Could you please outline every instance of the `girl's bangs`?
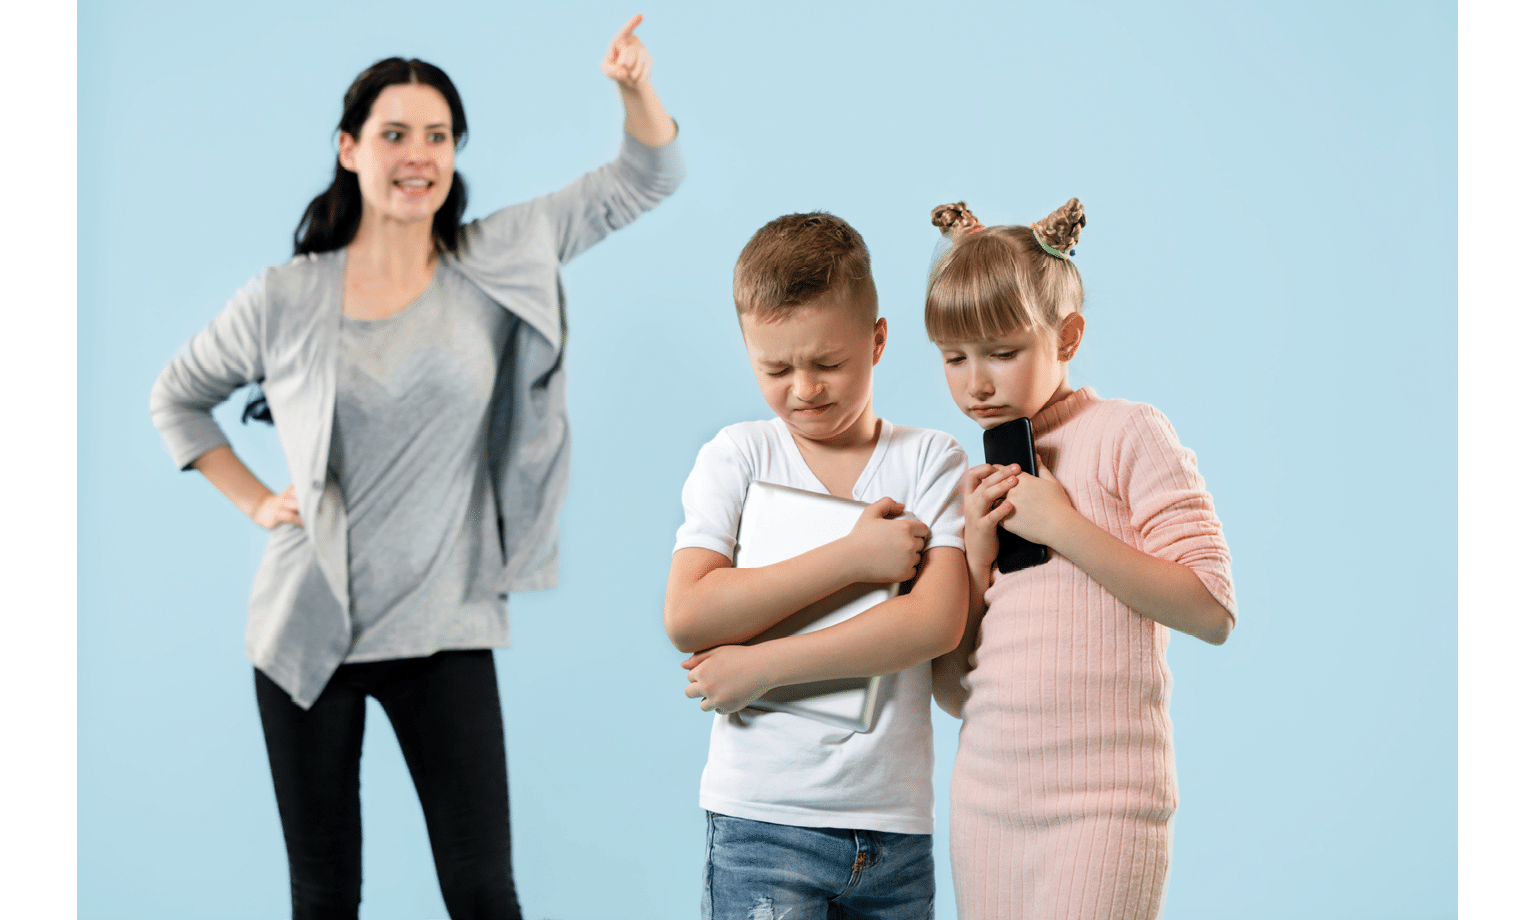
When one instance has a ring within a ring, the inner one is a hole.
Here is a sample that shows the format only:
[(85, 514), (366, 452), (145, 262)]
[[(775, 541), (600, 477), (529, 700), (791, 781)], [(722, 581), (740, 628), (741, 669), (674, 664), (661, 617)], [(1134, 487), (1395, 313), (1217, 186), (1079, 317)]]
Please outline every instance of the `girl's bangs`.
[(930, 281), (925, 308), (925, 326), (930, 339), (935, 342), (996, 340), (1040, 324), (1040, 317), (1027, 298), (1028, 288), (1007, 248), (994, 240), (974, 239), (955, 246), (939, 262)]

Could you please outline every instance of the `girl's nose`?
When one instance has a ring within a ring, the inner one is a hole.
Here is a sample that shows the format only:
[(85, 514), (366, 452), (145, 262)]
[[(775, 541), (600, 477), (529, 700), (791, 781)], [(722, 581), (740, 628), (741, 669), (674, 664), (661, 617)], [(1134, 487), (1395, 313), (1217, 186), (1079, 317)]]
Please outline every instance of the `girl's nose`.
[(972, 371), (967, 392), (974, 398), (985, 398), (992, 395), (994, 388), (989, 376)]

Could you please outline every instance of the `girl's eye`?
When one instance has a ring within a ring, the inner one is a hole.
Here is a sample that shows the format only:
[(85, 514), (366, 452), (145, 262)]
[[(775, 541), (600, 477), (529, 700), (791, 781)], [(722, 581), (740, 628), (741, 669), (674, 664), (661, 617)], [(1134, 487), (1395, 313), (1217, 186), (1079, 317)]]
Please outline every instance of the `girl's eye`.
[(1019, 353), (1015, 350), (1013, 351), (1006, 351), (993, 353), (993, 358), (1000, 360), (1007, 360), (1012, 358)]
[(964, 363), (966, 359), (964, 355), (954, 355), (950, 356), (946, 356), (944, 360), (947, 365), (957, 366)]
[(827, 365), (818, 364), (819, 368), (824, 371), (831, 371), (835, 370), (840, 367), (842, 362), (837, 363), (839, 364)]
[(783, 368), (776, 371), (768, 371), (767, 375), (772, 378), (780, 378), (789, 373), (790, 368)]

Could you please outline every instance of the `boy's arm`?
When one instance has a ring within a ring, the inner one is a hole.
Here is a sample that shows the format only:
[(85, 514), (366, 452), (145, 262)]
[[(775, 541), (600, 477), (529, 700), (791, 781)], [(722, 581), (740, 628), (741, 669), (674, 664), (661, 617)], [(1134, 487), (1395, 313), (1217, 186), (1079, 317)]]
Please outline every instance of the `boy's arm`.
[(954, 650), (933, 660), (933, 697), (943, 711), (959, 719), (968, 693), (960, 681), (971, 669), (970, 657), (974, 650), (981, 620), (986, 611), (985, 594), (991, 584), (992, 571), (999, 548), (996, 526), (1014, 509), (1004, 496), (1016, 483), (1021, 470), (1017, 464), (1003, 466), (983, 463), (968, 470), (962, 480), (965, 522), (964, 538), (969, 587), (969, 601), (965, 631), (961, 640)]
[(978, 571), (968, 558), (968, 607), (964, 632), (958, 645), (951, 651), (932, 659), (932, 692), (935, 700), (943, 711), (957, 718), (962, 718), (962, 707), (969, 694), (960, 681), (971, 669), (970, 658), (974, 651), (981, 620), (986, 611), (985, 592), (990, 587), (991, 565), (989, 560), (985, 571)]
[(821, 547), (769, 566), (736, 569), (722, 553), (699, 547), (685, 547), (674, 552), (663, 610), (668, 637), (679, 650), (690, 653), (717, 646), (745, 642), (792, 614), (850, 584), (901, 582), (913, 576), (928, 528), (919, 521), (888, 519), (887, 515), (900, 514), (905, 506), (886, 497), (866, 507), (848, 535)]
[(941, 546), (929, 550), (910, 593), (885, 601), (841, 623), (811, 633), (788, 636), (753, 646), (729, 645), (697, 653), (682, 663), (691, 678), (685, 695), (702, 699), (701, 709), (730, 713), (743, 708), (773, 687), (819, 680), (890, 674), (927, 661), (951, 650), (960, 641), (966, 622), (968, 590), (965, 557), (958, 548)]

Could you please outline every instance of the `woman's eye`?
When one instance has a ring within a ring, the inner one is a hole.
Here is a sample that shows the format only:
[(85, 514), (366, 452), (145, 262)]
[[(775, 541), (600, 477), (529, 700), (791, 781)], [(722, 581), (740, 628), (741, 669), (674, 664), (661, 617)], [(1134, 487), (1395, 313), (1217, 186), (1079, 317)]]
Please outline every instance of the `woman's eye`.
[(447, 134), (440, 132), (433, 132), (429, 136), (432, 143), (442, 143), (447, 140)]
[(393, 130), (383, 132), (383, 136), (385, 140), (391, 143), (398, 142), (403, 136), (401, 132)]

